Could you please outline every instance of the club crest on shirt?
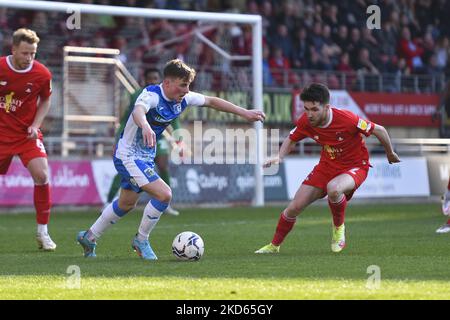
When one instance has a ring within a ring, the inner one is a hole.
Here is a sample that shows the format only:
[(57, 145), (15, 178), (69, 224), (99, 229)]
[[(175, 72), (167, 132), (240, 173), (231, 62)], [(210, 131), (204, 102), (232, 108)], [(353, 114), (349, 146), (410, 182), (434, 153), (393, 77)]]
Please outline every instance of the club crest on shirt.
[(28, 82), (25, 88), (25, 92), (27, 93), (31, 93), (32, 91), (33, 83)]
[(147, 177), (153, 177), (151, 176), (155, 175), (155, 171), (153, 169), (149, 168), (148, 168), (144, 170), (144, 174), (145, 173)]
[(176, 103), (173, 107), (174, 112), (178, 114), (179, 113), (181, 113), (181, 105), (179, 102), (177, 105)]

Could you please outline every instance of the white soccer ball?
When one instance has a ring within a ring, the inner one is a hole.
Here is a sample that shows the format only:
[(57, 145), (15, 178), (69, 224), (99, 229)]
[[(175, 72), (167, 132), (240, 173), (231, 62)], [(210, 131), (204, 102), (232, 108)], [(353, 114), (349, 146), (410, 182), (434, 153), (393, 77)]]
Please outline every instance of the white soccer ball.
[(190, 260), (192, 261), (199, 260), (202, 256), (204, 252), (204, 243), (201, 237), (197, 234), (188, 230), (177, 235), (173, 241), (172, 246), (172, 251), (175, 256), (180, 260)]

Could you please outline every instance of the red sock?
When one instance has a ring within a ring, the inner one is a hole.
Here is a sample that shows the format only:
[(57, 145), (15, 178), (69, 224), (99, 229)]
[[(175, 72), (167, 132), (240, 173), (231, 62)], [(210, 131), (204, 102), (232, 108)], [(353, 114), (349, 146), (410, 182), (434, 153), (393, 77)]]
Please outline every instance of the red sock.
[(49, 183), (45, 185), (34, 185), (34, 203), (36, 211), (36, 220), (38, 224), (48, 224), (50, 213), (51, 204), (50, 195), (50, 190)]
[(291, 230), (296, 222), (296, 218), (292, 218), (285, 216), (284, 211), (283, 211), (280, 216), (272, 242), (273, 245), (279, 246), (284, 240), (284, 239)]
[(449, 178), (448, 189), (450, 192), (450, 180)]
[(446, 224), (450, 224), (450, 219), (449, 219)]
[(345, 209), (347, 205), (347, 201), (345, 196), (343, 196), (341, 201), (337, 202), (339, 203), (334, 203), (329, 200), (331, 199), (328, 199), (329, 206), (331, 210), (333, 218), (333, 223), (335, 227), (339, 227), (340, 226), (344, 223), (345, 215)]

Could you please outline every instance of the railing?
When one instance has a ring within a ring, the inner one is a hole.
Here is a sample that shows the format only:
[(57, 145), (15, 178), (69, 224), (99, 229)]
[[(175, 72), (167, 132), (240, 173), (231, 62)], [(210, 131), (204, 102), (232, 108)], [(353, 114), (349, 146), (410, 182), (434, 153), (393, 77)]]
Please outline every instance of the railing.
[(270, 69), (271, 75), (273, 80), (272, 83), (265, 83), (265, 87), (280, 87), (289, 88), (295, 85), (301, 87), (311, 82), (320, 82), (325, 84), (331, 89), (336, 89), (352, 91), (385, 92), (393, 93), (394, 92), (417, 93), (439, 93), (444, 90), (446, 81), (444, 73), (429, 75), (409, 75), (388, 73), (378, 74), (373, 74), (358, 72), (342, 72), (334, 71), (312, 70), (293, 69), (289, 70), (279, 69)]
[[(272, 79), (271, 83), (264, 82), (264, 88), (292, 89), (294, 85), (301, 87), (312, 82), (320, 82), (325, 84), (331, 89), (354, 91), (385, 92), (391, 93), (395, 92), (414, 93), (440, 93), (444, 91), (446, 80), (444, 73), (429, 75), (418, 74), (408, 75), (388, 73), (378, 74), (370, 74), (358, 72), (351, 73), (347, 72), (297, 69), (270, 69)], [(239, 82), (235, 83), (229, 75), (234, 73), (237, 74), (251, 74), (250, 68), (243, 66), (201, 66), (193, 64), (193, 67), (199, 72), (197, 77), (198, 87), (202, 90), (225, 90), (230, 89), (230, 86), (239, 86), (240, 89), (249, 90), (251, 87), (251, 79), (239, 78)], [(131, 70), (142, 70), (148, 67), (155, 67), (154, 65), (150, 65), (131, 63), (127, 63), (126, 67)], [(56, 78), (61, 74), (60, 66), (51, 66), (52, 72)], [(224, 68), (229, 68), (228, 72), (224, 72)], [(264, 74), (263, 79), (268, 79)], [(262, 73), (270, 71), (266, 69)], [(163, 67), (163, 65), (157, 67)]]
[(48, 155), (50, 156), (65, 157), (96, 158), (109, 157), (112, 155), (115, 142), (115, 137), (72, 137), (68, 138), (56, 137), (45, 137), (44, 141)]

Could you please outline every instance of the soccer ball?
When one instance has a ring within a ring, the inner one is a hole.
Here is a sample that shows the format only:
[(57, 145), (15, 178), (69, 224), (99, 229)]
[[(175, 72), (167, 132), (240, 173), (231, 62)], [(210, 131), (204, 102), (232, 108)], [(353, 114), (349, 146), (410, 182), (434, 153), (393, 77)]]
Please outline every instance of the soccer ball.
[(189, 231), (185, 231), (177, 235), (173, 241), (172, 246), (172, 251), (175, 256), (180, 260), (188, 261), (187, 260), (193, 261), (198, 260), (202, 257), (204, 251), (204, 243), (201, 237), (197, 234)]

